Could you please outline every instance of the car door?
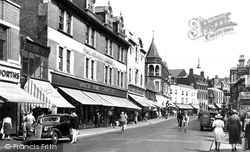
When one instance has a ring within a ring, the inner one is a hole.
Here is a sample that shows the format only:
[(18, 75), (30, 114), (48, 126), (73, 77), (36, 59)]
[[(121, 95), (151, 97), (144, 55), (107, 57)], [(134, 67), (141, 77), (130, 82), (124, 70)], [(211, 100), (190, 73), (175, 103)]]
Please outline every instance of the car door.
[(62, 136), (67, 136), (69, 134), (69, 130), (68, 132), (69, 128), (68, 117), (66, 116), (61, 116), (59, 126), (59, 128), (58, 128), (62, 134)]

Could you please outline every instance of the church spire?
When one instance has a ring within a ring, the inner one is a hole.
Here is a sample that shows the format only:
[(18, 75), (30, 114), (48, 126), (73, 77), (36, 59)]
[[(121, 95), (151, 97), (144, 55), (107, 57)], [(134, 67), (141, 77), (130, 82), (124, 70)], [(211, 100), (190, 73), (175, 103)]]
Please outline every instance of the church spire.
[(152, 43), (154, 40), (154, 29), (152, 32)]

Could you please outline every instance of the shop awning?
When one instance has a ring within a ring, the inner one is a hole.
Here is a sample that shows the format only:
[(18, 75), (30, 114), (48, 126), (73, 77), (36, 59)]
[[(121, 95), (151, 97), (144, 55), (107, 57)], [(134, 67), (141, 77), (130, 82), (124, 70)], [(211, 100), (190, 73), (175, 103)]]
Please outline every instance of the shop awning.
[(113, 107), (114, 105), (110, 102), (107, 101), (101, 97), (96, 93), (89, 92), (85, 91), (82, 91), (83, 93), (92, 99), (98, 102), (102, 105), (105, 106), (109, 106)]
[(21, 89), (18, 85), (10, 83), (4, 82), (0, 82), (0, 96), (6, 100), (8, 102), (25, 103), (30, 103), (43, 104), (43, 102), (34, 97), (26, 92), (25, 90)]
[(155, 101), (149, 100), (152, 104), (153, 102), (153, 105), (159, 108), (163, 108), (163, 106), (159, 103)]
[(86, 95), (81, 91), (73, 89), (66, 88), (62, 87), (59, 87), (61, 90), (73, 98), (79, 102), (84, 105), (101, 105), (101, 103), (97, 101), (94, 100)]
[(210, 104), (210, 105), (207, 106), (212, 109), (216, 109), (216, 107), (215, 106)]
[(116, 98), (117, 101), (121, 101), (119, 102), (121, 103), (125, 106), (123, 107), (134, 109), (140, 110), (141, 108), (136, 105), (127, 99), (125, 98), (115, 97), (113, 98)]
[(191, 104), (191, 106), (195, 109), (200, 109), (199, 105), (197, 104)]
[[(148, 100), (144, 97), (138, 96), (130, 94), (128, 95), (132, 98), (138, 103), (142, 106), (145, 107), (152, 107), (148, 104), (147, 104), (146, 100)], [(155, 107), (154, 105), (153, 107)]]
[(222, 104), (216, 103), (215, 106), (219, 109), (223, 108), (222, 107)]
[(98, 94), (98, 95), (107, 101), (112, 103), (113, 106), (118, 107), (123, 107), (125, 106), (114, 98), (114, 97), (106, 95), (100, 94)]
[(189, 104), (176, 104), (176, 105), (179, 109), (186, 110), (193, 110), (194, 108)]
[(38, 80), (29, 78), (24, 88), (24, 90), (30, 94), (31, 94), (36, 98), (41, 100), (46, 104), (42, 105), (33, 105), (36, 107), (50, 108), (54, 107), (65, 108), (76, 108), (72, 105), (58, 93), (58, 92), (48, 81)]

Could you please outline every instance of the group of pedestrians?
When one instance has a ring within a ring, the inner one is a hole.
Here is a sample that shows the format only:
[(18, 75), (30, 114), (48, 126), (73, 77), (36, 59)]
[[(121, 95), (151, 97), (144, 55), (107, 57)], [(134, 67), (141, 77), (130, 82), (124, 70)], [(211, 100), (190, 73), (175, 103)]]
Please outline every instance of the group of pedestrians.
[[(212, 125), (215, 144), (215, 149), (218, 151), (220, 151), (220, 147), (221, 143), (225, 136), (224, 127), (228, 128), (229, 140), (229, 144), (231, 144), (232, 150), (233, 151), (237, 151), (237, 145), (242, 143), (241, 137), (242, 129), (242, 123), (239, 116), (237, 111), (236, 110), (232, 110), (229, 117), (228, 118), (227, 113), (224, 117), (224, 119), (220, 113), (216, 115)], [(225, 121), (225, 117), (227, 117), (227, 121)], [(249, 127), (250, 129), (250, 126)]]
[(186, 113), (182, 113), (182, 111), (179, 111), (177, 115), (177, 120), (179, 129), (181, 129), (183, 127), (185, 133), (187, 131), (189, 122), (189, 117), (187, 113), (185, 112)]

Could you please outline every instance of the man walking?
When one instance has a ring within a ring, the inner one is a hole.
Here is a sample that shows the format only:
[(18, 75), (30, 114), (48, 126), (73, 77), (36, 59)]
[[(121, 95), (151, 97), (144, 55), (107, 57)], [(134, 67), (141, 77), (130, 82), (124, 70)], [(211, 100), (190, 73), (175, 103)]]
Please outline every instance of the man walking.
[(182, 114), (181, 110), (180, 110), (177, 115), (177, 120), (179, 129), (181, 129), (182, 125), (183, 118), (183, 114)]
[(76, 143), (77, 133), (78, 128), (79, 130), (79, 119), (75, 112), (74, 112), (70, 115), (72, 115), (72, 118), (70, 122), (70, 126), (72, 134), (72, 139), (71, 143)]

